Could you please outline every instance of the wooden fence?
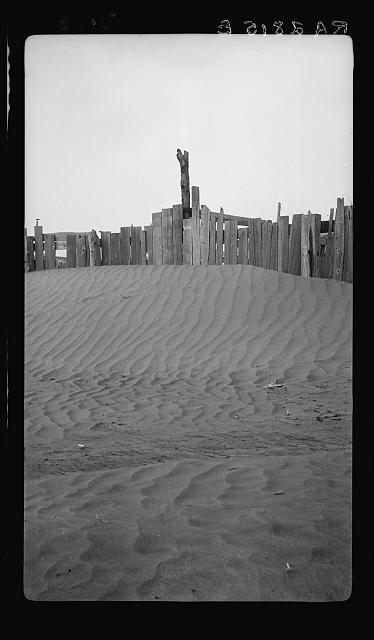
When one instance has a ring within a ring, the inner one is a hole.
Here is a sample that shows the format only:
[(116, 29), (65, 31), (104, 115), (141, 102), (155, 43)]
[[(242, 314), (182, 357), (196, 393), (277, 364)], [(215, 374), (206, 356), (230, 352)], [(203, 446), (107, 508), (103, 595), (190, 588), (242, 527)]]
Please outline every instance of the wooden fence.
[[(329, 221), (321, 221), (321, 215), (312, 213), (292, 215), (292, 222), (288, 216), (281, 216), (279, 204), (277, 221), (226, 215), (221, 207), (220, 212), (210, 211), (208, 207), (200, 204), (199, 187), (192, 187), (192, 193), (190, 217), (185, 218), (181, 204), (152, 214), (152, 224), (143, 228), (138, 226), (121, 227), (119, 232), (100, 231), (100, 239), (95, 232), (43, 234), (42, 226), (34, 226), (34, 236), (28, 236), (25, 228), (25, 271), (57, 268), (108, 265), (144, 265), (148, 264), (201, 265), (247, 264), (301, 276), (331, 278), (352, 282), (353, 266), (353, 205), (344, 205), (344, 198), (338, 198), (336, 209), (331, 208)], [(66, 257), (55, 256), (58, 250), (66, 251)]]

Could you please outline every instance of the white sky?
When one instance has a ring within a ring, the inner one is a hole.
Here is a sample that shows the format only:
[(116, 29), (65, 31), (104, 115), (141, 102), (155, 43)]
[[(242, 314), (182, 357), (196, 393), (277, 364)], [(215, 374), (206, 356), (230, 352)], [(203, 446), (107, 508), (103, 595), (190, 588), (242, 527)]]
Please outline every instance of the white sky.
[(352, 40), (349, 36), (233, 35), (43, 35), (29, 37), (25, 46), (26, 131), (26, 226), (31, 234), (37, 216), (45, 232), (100, 230), (119, 231), (120, 226), (151, 224), (153, 212), (180, 202), (180, 168), (176, 156), (177, 147), (190, 152), (190, 184), (199, 186), (201, 202), (216, 212), (222, 205), (226, 213), (275, 220), (278, 200), (282, 203), (282, 215), (312, 211), (327, 218), (338, 197), (344, 196), (347, 203), (352, 201), (353, 57)]

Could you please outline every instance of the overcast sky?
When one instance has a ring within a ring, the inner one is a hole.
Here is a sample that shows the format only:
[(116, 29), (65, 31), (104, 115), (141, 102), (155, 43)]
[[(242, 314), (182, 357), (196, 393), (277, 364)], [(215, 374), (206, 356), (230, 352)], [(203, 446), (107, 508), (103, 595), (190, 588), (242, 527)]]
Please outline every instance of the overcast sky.
[(190, 184), (199, 186), (201, 202), (216, 212), (221, 205), (227, 213), (276, 220), (278, 200), (282, 203), (282, 215), (312, 211), (326, 219), (337, 197), (344, 196), (347, 204), (352, 201), (352, 134), (353, 54), (351, 38), (347, 36), (235, 35), (43, 35), (29, 37), (25, 46), (26, 132), (26, 225), (30, 234), (37, 216), (45, 232), (101, 230), (119, 231), (120, 226), (151, 224), (152, 213), (180, 202), (180, 168), (176, 156), (177, 147), (190, 152)]

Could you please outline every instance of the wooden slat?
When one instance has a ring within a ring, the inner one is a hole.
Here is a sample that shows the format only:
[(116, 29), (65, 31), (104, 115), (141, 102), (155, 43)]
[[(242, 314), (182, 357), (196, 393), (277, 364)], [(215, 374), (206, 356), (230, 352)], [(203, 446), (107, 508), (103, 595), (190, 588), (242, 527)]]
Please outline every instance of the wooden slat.
[(216, 216), (211, 213), (210, 211), (209, 237), (209, 248), (208, 265), (216, 265)]
[(87, 244), (86, 235), (76, 234), (76, 267), (87, 267)]
[(278, 271), (284, 272), (288, 273), (288, 265), (289, 243), (288, 229), (289, 221), (289, 216), (279, 216), (278, 227)]
[(209, 238), (210, 216), (210, 209), (205, 205), (201, 205), (201, 216), (200, 239), (200, 264), (207, 266), (209, 257)]
[(311, 277), (320, 277), (320, 238), (321, 216), (320, 214), (311, 214), (310, 219), (310, 265)]
[(272, 222), (271, 248), (270, 265), (270, 269), (278, 271), (278, 222)]
[(216, 258), (216, 265), (223, 265), (223, 219), (224, 211), (221, 206), (220, 211), (217, 217), (217, 235)]
[(182, 244), (183, 240), (183, 208), (182, 204), (173, 205), (172, 211), (173, 211), (172, 229), (173, 235), (173, 263), (177, 265), (183, 264), (183, 248)]
[(45, 250), (45, 269), (54, 269), (56, 266), (56, 260), (55, 239), (54, 234), (44, 234)]
[(191, 228), (192, 224), (192, 218), (183, 219), (183, 264), (188, 265), (192, 265), (192, 232)]
[(116, 232), (112, 232), (111, 235), (111, 264), (114, 265), (119, 265), (120, 263), (120, 234)]
[(101, 238), (102, 260), (102, 264), (103, 266), (107, 266), (111, 265), (111, 232), (109, 231), (101, 231)]
[(328, 234), (326, 243), (325, 256), (324, 273), (322, 277), (327, 278), (332, 278), (333, 272), (333, 262), (334, 240), (333, 234), (334, 214), (334, 208), (330, 208), (330, 213), (328, 230)]
[(232, 220), (231, 221), (231, 238), (230, 242), (231, 258), (231, 264), (237, 264), (237, 231), (238, 233), (237, 221), (238, 220), (234, 219)]
[(248, 227), (242, 227), (238, 229), (239, 244), (239, 248), (238, 263), (248, 265)]
[(166, 208), (162, 210), (162, 216), (161, 220), (162, 228), (162, 264), (168, 265), (173, 264), (174, 259), (173, 244), (173, 208)]
[(200, 265), (200, 200), (199, 187), (195, 186), (192, 186), (192, 214), (191, 223), (192, 245), (192, 259), (194, 265)]
[(344, 257), (344, 198), (337, 198), (337, 205), (335, 219), (334, 242), (334, 251), (333, 253), (334, 257), (333, 264), (333, 278), (337, 280), (342, 280), (342, 276)]
[(290, 231), (289, 242), (289, 254), (288, 273), (296, 275), (301, 275), (301, 218), (302, 214), (294, 214), (292, 218), (292, 222)]
[(227, 220), (225, 220), (224, 225), (223, 243), (224, 245), (224, 264), (231, 264), (231, 242), (232, 238), (231, 231), (231, 219)]
[(137, 226), (131, 226), (131, 236), (130, 240), (131, 246), (131, 265), (138, 265), (142, 264), (141, 251), (141, 227)]
[(262, 266), (268, 269), (270, 268), (271, 258), (271, 246), (272, 224), (272, 220), (264, 220), (261, 225), (262, 243)]
[(68, 233), (66, 243), (67, 241), (67, 268), (72, 268), (76, 267), (76, 235), (72, 233)]
[(253, 223), (254, 237), (255, 265), (262, 267), (262, 247), (261, 224), (261, 218), (254, 218)]
[(87, 264), (90, 266), (101, 266), (101, 258), (100, 243), (99, 239), (95, 230), (88, 233), (88, 255)]
[(310, 214), (303, 214), (301, 218), (301, 275), (305, 277), (311, 277), (310, 260)]
[(36, 270), (44, 270), (43, 242), (43, 230), (42, 226), (34, 226), (35, 248), (35, 260)]
[(146, 237), (145, 232), (142, 228), (140, 232), (141, 246), (141, 264), (144, 265), (146, 264)]
[(255, 234), (254, 219), (250, 217), (248, 227), (248, 263), (251, 265), (256, 265), (255, 244)]
[(162, 223), (161, 225), (162, 212), (156, 212), (152, 214), (153, 240), (153, 265), (162, 265)]
[(129, 265), (131, 261), (130, 237), (131, 232), (131, 228), (129, 226), (125, 227), (120, 227), (120, 237), (119, 241), (120, 247), (120, 264), (125, 265)]
[(147, 264), (152, 265), (153, 263), (153, 229), (152, 225), (149, 225), (144, 227), (146, 243), (147, 260)]
[(34, 249), (34, 236), (27, 236), (27, 247), (28, 267), (28, 271), (33, 271), (35, 270)]
[(27, 228), (24, 228), (24, 271), (27, 272), (29, 271), (29, 264), (27, 246)]
[(352, 283), (353, 279), (353, 205), (349, 205), (344, 207), (344, 251), (343, 270), (343, 274), (342, 278), (344, 281)]

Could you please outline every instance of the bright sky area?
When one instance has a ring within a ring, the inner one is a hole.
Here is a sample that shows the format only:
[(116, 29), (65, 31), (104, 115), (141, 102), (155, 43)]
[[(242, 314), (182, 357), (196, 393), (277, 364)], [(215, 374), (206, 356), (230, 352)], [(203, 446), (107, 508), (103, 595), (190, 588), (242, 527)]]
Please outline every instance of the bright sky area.
[(216, 212), (222, 206), (227, 214), (276, 220), (277, 203), (281, 201), (283, 216), (312, 211), (327, 219), (337, 197), (344, 196), (346, 205), (353, 202), (353, 153), (352, 140), (353, 118), (353, 42), (348, 36), (234, 35), (129, 35), (41, 35), (28, 38), (25, 47), (26, 133), (25, 225), (30, 234), (38, 217), (45, 233), (65, 231), (118, 231), (121, 226), (152, 224), (152, 213), (180, 202), (180, 167), (176, 157), (177, 147), (190, 153), (190, 184), (200, 186), (200, 202)]

